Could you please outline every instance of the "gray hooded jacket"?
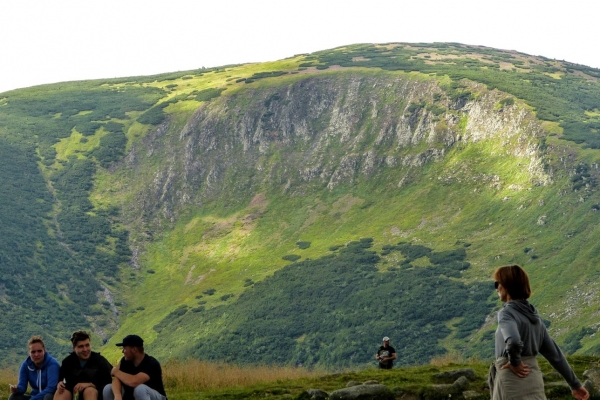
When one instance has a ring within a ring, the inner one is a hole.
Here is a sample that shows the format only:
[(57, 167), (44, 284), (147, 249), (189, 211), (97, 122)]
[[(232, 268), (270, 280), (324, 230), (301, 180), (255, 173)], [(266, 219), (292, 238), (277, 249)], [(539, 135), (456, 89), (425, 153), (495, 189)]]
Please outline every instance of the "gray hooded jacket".
[(551, 365), (562, 375), (572, 389), (577, 389), (582, 386), (560, 349), (548, 333), (535, 307), (525, 300), (513, 300), (505, 303), (504, 308), (498, 312), (498, 326), (495, 336), (495, 354), (496, 358), (505, 356), (513, 366), (520, 365), (522, 356), (535, 356), (539, 353), (546, 358)]

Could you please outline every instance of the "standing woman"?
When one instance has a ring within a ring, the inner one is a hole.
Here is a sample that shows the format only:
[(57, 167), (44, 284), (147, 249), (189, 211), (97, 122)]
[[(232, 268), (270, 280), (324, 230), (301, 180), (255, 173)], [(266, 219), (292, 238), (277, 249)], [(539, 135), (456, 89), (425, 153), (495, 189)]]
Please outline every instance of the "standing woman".
[(495, 375), (492, 386), (492, 400), (546, 400), (543, 379), (536, 358), (538, 353), (545, 357), (553, 367), (560, 373), (570, 386), (575, 399), (589, 399), (589, 394), (578, 379), (559, 348), (549, 335), (535, 307), (527, 301), (531, 294), (529, 279), (527, 273), (518, 265), (511, 265), (498, 268), (493, 276), (497, 293), (501, 301), (505, 303), (502, 310), (498, 314), (498, 326), (495, 336)]
[[(57, 360), (53, 358), (50, 354), (46, 352), (45, 346), (41, 336), (32, 336), (28, 342), (29, 356), (22, 364), (20, 368), (18, 385), (10, 385), (10, 395), (9, 400), (52, 400), (57, 387), (59, 376), (60, 366)], [(25, 394), (29, 383), (31, 387), (31, 394)]]

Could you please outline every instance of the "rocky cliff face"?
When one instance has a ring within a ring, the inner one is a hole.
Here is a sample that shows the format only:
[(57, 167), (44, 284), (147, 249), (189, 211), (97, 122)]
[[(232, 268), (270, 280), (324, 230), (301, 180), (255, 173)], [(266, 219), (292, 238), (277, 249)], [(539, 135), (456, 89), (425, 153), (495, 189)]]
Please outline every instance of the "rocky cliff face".
[[(434, 79), (416, 79), (409, 75), (341, 73), (328, 73), (319, 75), (296, 76), (294, 80), (278, 86), (247, 87), (204, 104), (195, 111), (183, 128), (176, 130), (166, 123), (159, 127), (131, 150), (125, 161), (142, 175), (142, 171), (152, 171), (152, 181), (138, 196), (130, 215), (139, 215), (142, 207), (145, 222), (174, 221), (182, 206), (200, 205), (217, 198), (248, 199), (263, 190), (274, 189), (296, 195), (313, 188), (333, 190), (340, 185), (351, 185), (391, 171), (398, 179), (388, 184), (399, 188), (411, 178), (411, 170), (442, 159), (455, 145), (491, 140), (498, 144), (498, 150), (521, 158), (533, 184), (547, 184), (551, 178), (543, 171), (539, 144), (542, 131), (533, 114), (517, 104), (502, 105), (505, 94), (472, 84), (462, 88), (471, 98), (452, 96)], [(446, 173), (441, 179), (459, 179), (464, 169)], [(493, 170), (480, 179), (495, 181)], [(153, 157), (162, 157), (166, 162), (152, 164)]]

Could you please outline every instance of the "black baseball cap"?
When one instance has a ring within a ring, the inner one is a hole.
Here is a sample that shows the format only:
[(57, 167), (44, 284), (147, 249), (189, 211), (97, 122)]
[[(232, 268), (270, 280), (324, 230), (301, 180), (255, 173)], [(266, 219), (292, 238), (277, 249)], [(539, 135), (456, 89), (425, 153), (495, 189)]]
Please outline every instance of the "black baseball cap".
[(140, 336), (136, 335), (127, 335), (122, 341), (121, 343), (117, 343), (116, 346), (125, 346), (142, 347), (143, 345), (143, 340)]

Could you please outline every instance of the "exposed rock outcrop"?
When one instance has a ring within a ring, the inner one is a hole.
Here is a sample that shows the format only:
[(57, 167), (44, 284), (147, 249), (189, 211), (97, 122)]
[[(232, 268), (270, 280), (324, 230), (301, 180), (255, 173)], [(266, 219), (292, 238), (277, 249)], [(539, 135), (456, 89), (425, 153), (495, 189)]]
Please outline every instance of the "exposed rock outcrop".
[[(396, 74), (369, 75), (354, 73), (342, 73), (333, 75), (308, 76), (292, 83), (262, 88), (246, 88), (231, 95), (217, 98), (197, 109), (182, 128), (172, 134), (174, 128), (163, 124), (132, 148), (125, 161), (140, 176), (151, 174), (151, 184), (138, 193), (137, 198), (125, 212), (131, 222), (159, 224), (163, 221), (173, 222), (183, 206), (202, 204), (227, 192), (228, 197), (237, 198), (252, 196), (265, 186), (279, 188), (290, 195), (315, 187), (333, 190), (340, 185), (352, 185), (383, 174), (395, 174), (398, 180), (389, 182), (390, 187), (401, 187), (410, 181), (411, 171), (432, 162), (441, 161), (455, 144), (494, 139), (499, 143), (499, 151), (521, 158), (533, 184), (547, 184), (552, 179), (543, 171), (538, 139), (543, 131), (531, 112), (517, 105), (497, 108), (496, 103), (505, 96), (501, 93), (473, 84), (471, 90), (481, 93), (476, 99), (454, 104), (435, 79), (415, 79)], [(469, 166), (457, 165), (455, 170), (446, 171), (439, 179), (444, 182), (465, 179)], [(165, 162), (153, 166), (145, 161), (159, 154)], [(475, 178), (487, 183), (488, 177)], [(501, 188), (502, 181), (493, 184)]]

